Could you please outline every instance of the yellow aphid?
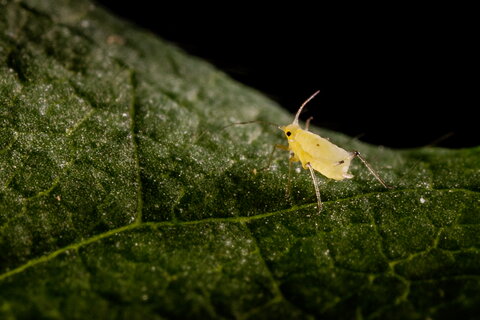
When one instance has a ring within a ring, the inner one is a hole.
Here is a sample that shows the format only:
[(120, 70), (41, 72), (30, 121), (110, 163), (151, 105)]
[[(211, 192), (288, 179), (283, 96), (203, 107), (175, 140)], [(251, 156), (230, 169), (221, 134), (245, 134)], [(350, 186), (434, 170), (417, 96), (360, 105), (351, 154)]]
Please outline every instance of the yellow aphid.
[(304, 169), (307, 169), (308, 165), (328, 178), (336, 180), (341, 180), (354, 177), (348, 171), (351, 160), (351, 153), (337, 146), (326, 139), (319, 136), (309, 131), (301, 129), (299, 125), (295, 124), (291, 124), (281, 128), (285, 133), (287, 137), (291, 154), (290, 161), (295, 162), (300, 161)]
[(304, 106), (314, 97), (320, 92), (317, 91), (301, 105), (292, 123), (286, 126), (280, 127), (285, 134), (288, 141), (288, 147), (284, 146), (278, 146), (281, 148), (290, 151), (290, 162), (301, 162), (303, 169), (309, 169), (312, 177), (316, 193), (318, 204), (319, 213), (322, 207), (321, 203), (319, 187), (314, 172), (316, 170), (326, 177), (336, 180), (340, 180), (353, 178), (353, 175), (348, 172), (352, 158), (358, 157), (367, 168), (384, 187), (390, 188), (357, 151), (349, 152), (337, 146), (326, 139), (308, 131), (309, 118), (306, 128), (302, 129), (298, 122), (299, 116)]

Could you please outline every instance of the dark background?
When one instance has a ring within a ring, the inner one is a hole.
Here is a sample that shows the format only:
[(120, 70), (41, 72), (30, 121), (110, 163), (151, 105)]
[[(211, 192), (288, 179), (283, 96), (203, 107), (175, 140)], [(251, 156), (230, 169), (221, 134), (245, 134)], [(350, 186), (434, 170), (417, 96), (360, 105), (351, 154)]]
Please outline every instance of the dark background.
[(125, 3), (103, 0), (96, 3), (176, 44), (191, 54), (204, 58), (240, 81), (263, 92), (294, 113), (302, 102), (316, 90), (321, 90), (320, 95), (312, 101), (303, 117), (314, 116), (313, 124), (355, 136), (366, 142), (397, 148), (417, 147), (432, 144), (444, 147), (457, 148), (479, 146), (477, 82), (478, 68), (476, 64), (478, 35), (474, 34), (473, 9), (447, 6), (423, 7), (342, 4), (337, 7), (328, 7), (317, 2), (316, 6), (295, 4), (262, 8), (259, 1), (256, 5), (230, 2), (221, 6), (207, 7), (179, 2), (167, 7), (161, 2), (139, 0)]

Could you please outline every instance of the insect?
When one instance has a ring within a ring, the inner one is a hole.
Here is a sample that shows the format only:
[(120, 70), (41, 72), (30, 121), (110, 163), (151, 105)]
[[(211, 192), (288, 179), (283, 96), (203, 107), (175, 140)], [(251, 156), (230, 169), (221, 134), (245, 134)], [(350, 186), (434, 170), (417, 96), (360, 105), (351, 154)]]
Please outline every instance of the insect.
[(305, 105), (317, 95), (321, 91), (317, 91), (307, 99), (299, 108), (292, 123), (288, 125), (279, 127), (284, 133), (288, 141), (288, 146), (279, 145), (278, 147), (290, 152), (289, 162), (301, 162), (303, 169), (309, 169), (313, 182), (317, 199), (318, 211), (321, 212), (322, 208), (319, 185), (315, 175), (316, 170), (326, 177), (336, 180), (352, 179), (353, 175), (348, 172), (351, 162), (355, 158), (360, 159), (374, 177), (386, 188), (391, 188), (385, 182), (374, 170), (361, 154), (357, 151), (349, 152), (337, 146), (328, 140), (307, 130), (311, 118), (307, 120), (305, 129), (302, 129), (299, 124), (299, 117)]

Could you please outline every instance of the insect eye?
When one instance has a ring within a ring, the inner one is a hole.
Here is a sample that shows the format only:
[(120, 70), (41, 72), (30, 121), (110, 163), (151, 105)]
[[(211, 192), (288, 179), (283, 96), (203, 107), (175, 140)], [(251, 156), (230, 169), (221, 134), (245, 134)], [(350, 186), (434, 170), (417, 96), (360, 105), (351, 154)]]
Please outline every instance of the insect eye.
[(286, 133), (287, 136), (290, 136), (291, 134), (290, 130), (289, 132), (288, 130)]

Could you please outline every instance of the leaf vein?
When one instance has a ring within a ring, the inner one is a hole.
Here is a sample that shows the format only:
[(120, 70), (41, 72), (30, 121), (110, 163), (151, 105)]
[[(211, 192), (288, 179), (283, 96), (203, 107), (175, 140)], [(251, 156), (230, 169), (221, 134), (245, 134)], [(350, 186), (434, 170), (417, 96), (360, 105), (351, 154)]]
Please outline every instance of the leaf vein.
[[(298, 306), (296, 306), (290, 301), (285, 297), (278, 282), (278, 279), (276, 279), (270, 267), (265, 258), (262, 254), (262, 251), (258, 243), (257, 239), (252, 232), (250, 228), (247, 223), (242, 223), (248, 231), (251, 238), (255, 247), (255, 251), (256, 251), (266, 270), (268, 275), (268, 278), (272, 281), (274, 293), (274, 296), (266, 305), (280, 301), (284, 301), (293, 306), (301, 310)], [(253, 314), (258, 310), (253, 310), (252, 313)]]
[[(105, 232), (64, 247), (45, 255), (31, 260), (20, 266), (19, 266), (0, 275), (0, 281), (22, 272), (36, 265), (53, 259), (61, 254), (70, 250), (76, 250), (84, 246), (123, 232), (145, 227), (151, 227), (155, 228), (165, 226), (174, 226), (193, 225), (207, 223), (244, 223), (273, 216), (279, 214), (291, 212), (316, 205), (316, 202), (298, 206), (294, 206), (290, 208), (247, 217), (236, 217), (210, 218), (188, 221), (180, 221), (172, 222), (168, 221), (154, 222), (139, 222), (131, 224), (114, 229)], [(359, 195), (335, 200), (325, 201), (324, 204), (333, 203), (341, 201), (346, 201), (352, 199), (375, 195), (379, 193), (386, 193), (384, 192), (373, 192), (367, 194)], [(463, 192), (470, 192), (479, 193), (468, 189), (437, 189), (437, 191), (450, 192), (450, 191)], [(387, 191), (387, 193), (404, 191), (409, 192), (419, 191), (417, 189), (404, 189), (400, 190), (395, 190)], [(390, 264), (395, 265), (398, 261), (391, 261)]]

